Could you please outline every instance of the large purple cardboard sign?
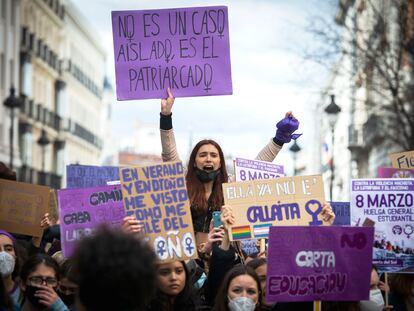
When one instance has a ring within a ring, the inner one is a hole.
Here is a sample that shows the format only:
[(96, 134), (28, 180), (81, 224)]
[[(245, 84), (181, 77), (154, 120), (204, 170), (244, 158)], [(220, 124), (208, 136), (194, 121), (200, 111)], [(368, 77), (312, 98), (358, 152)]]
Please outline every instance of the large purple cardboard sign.
[(117, 100), (165, 98), (167, 87), (171, 88), (175, 97), (183, 97), (217, 95), (227, 95), (232, 94), (232, 88), (229, 41), (228, 14), (227, 6), (214, 6), (210, 7), (179, 8), (169, 9), (129, 11), (112, 11), (112, 24), (114, 48)]
[(414, 178), (414, 169), (394, 168), (379, 167), (378, 170), (378, 178)]
[(121, 186), (117, 186), (107, 186), (91, 188), (68, 189), (58, 190), (58, 195), (59, 215), (61, 231), (61, 240), (63, 253), (66, 258), (70, 257), (78, 240), (82, 239), (85, 236), (91, 235), (97, 226), (103, 222), (111, 226), (120, 226), (125, 214), (122, 198)]
[(83, 188), (103, 186), (107, 185), (108, 182), (113, 181), (119, 181), (119, 168), (114, 166), (102, 166), (80, 165), (66, 165), (66, 176), (67, 188)]
[(414, 179), (401, 179), (357, 179), (351, 181), (351, 224), (357, 226), (368, 225), (375, 226), (375, 234), (373, 254), (373, 262), (381, 272), (391, 272), (414, 273)]
[(294, 226), (290, 227), (271, 227), (269, 234), (268, 267), (266, 284), (266, 301), (271, 302), (318, 301), (346, 301), (369, 300), (370, 278), (372, 266), (372, 244), (374, 231), (373, 227), (341, 227), (337, 226), (323, 227), (312, 227)]

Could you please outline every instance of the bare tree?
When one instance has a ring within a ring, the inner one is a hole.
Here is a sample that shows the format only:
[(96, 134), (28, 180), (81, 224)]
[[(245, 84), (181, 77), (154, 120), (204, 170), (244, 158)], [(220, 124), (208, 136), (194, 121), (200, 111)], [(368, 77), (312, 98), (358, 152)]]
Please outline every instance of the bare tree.
[(349, 75), (355, 88), (365, 87), (367, 94), (365, 104), (368, 115), (376, 117), (366, 122), (382, 122), (382, 137), (386, 140), (393, 141), (396, 145), (405, 150), (414, 150), (414, 4), (414, 0), (349, 0), (347, 1), (338, 1), (340, 8), (335, 19), (336, 24), (325, 18), (314, 18), (310, 30), (319, 42), (317, 48), (307, 52), (306, 58), (331, 67), (333, 62), (343, 56), (349, 58), (352, 64)]

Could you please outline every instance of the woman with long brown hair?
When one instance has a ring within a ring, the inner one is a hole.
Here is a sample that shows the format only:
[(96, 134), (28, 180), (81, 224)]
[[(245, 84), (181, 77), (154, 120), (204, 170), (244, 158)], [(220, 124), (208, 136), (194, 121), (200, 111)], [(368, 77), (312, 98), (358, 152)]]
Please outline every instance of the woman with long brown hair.
[[(198, 142), (192, 150), (187, 168), (186, 179), (187, 187), (191, 208), (194, 229), (196, 233), (203, 233), (207, 236), (213, 211), (219, 211), (224, 203), (222, 188), (222, 183), (228, 182), (228, 177), (223, 152), (218, 143), (213, 140), (208, 139)], [(167, 89), (168, 97), (161, 100), (160, 126), (162, 149), (162, 155), (163, 161), (176, 161), (180, 160), (176, 147), (175, 138), (172, 123), (172, 108), (175, 101), (170, 89)], [(256, 157), (257, 160), (272, 162), (284, 144), (298, 136), (292, 133), (297, 130), (299, 123), (294, 117), (291, 112), (287, 112), (285, 117), (277, 125), (277, 131), (275, 136), (259, 153)]]

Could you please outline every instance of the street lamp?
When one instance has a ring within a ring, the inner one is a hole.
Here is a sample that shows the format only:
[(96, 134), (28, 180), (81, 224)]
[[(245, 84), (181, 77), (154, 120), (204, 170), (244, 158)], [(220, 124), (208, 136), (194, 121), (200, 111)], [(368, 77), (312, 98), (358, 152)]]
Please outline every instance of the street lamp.
[(295, 138), (294, 141), (294, 142), (289, 149), (293, 154), (294, 170), (293, 176), (295, 176), (297, 172), (296, 166), (297, 154), (301, 149), (299, 145), (297, 143)]
[(331, 102), (324, 110), (327, 115), (328, 121), (329, 126), (331, 130), (332, 148), (331, 146), (332, 154), (332, 155), (330, 167), (331, 172), (330, 183), (330, 201), (332, 201), (333, 185), (335, 176), (334, 157), (334, 135), (335, 125), (337, 121), (339, 113), (341, 112), (341, 108), (335, 103), (335, 95), (331, 95)]
[(15, 88), (12, 86), (10, 89), (10, 95), (6, 98), (4, 102), (4, 106), (10, 108), (10, 119), (11, 123), (9, 132), (10, 146), (10, 169), (13, 170), (13, 161), (14, 155), (13, 155), (14, 125), (14, 109), (16, 108), (20, 108), (21, 104), (19, 99), (15, 96)]
[(50, 141), (47, 136), (46, 131), (43, 129), (42, 129), (40, 138), (39, 138), (37, 142), (42, 148), (42, 172), (45, 172), (45, 163), (46, 147), (50, 142)]

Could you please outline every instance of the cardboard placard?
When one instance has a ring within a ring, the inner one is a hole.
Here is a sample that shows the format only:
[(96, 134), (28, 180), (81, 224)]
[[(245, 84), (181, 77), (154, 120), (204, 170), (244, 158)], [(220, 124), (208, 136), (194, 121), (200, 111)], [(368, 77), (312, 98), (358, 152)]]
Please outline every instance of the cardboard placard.
[(414, 178), (414, 169), (407, 169), (389, 168), (379, 167), (378, 170), (378, 178)]
[(351, 224), (350, 217), (350, 202), (329, 202), (335, 215), (335, 219), (333, 223), (333, 225), (345, 226), (349, 226)]
[(112, 166), (102, 166), (80, 165), (66, 165), (66, 176), (67, 188), (84, 188), (104, 186), (107, 185), (107, 182), (119, 180), (119, 168)]
[(234, 159), (234, 168), (236, 181), (243, 181), (261, 179), (270, 179), (277, 178), (285, 176), (284, 173), (284, 167), (280, 165), (274, 164), (269, 162), (239, 158)]
[(45, 213), (49, 211), (50, 189), (49, 187), (0, 179), (0, 228), (9, 232), (37, 237), (41, 237), (43, 234), (43, 230), (40, 226), (41, 220)]
[(407, 169), (414, 168), (414, 150), (412, 151), (407, 151), (398, 153), (394, 153), (389, 155), (390, 158), (392, 163), (392, 167), (397, 168), (405, 168)]
[(351, 181), (351, 219), (352, 225), (360, 226), (375, 225), (374, 255), (373, 262), (381, 272), (399, 272), (414, 273), (414, 255), (412, 251), (414, 247), (414, 179), (356, 179)]
[(271, 180), (256, 180), (243, 182), (227, 183), (223, 184), (223, 191), (225, 204), (232, 206), (235, 219), (235, 224), (229, 228), (229, 236), (231, 241), (255, 238), (267, 238), (269, 227), (274, 226), (311, 225), (316, 226), (328, 224), (322, 221), (320, 214), (325, 200), (322, 176), (318, 175), (306, 176), (284, 177)]
[(134, 215), (144, 226), (144, 232), (148, 241), (153, 248), (159, 260), (167, 262), (168, 261), (183, 260), (191, 258), (197, 258), (196, 245), (184, 174), (184, 169), (181, 162), (166, 162), (164, 163), (148, 166), (142, 166), (123, 168), (120, 171), (121, 183), (125, 212), (126, 216)]
[(267, 302), (277, 302), (312, 301), (318, 300), (323, 301), (356, 301), (369, 299), (370, 282), (372, 266), (372, 245), (374, 228), (366, 227), (302, 227), (271, 227), (269, 237), (266, 297)]
[(117, 100), (144, 99), (157, 99), (167, 97), (166, 91), (169, 86), (175, 97), (203, 96), (216, 95), (232, 95), (232, 88), (229, 41), (228, 14), (227, 6), (213, 6), (211, 7), (175, 8), (167, 9), (127, 11), (112, 11), (112, 25), (114, 48)]
[(58, 190), (59, 210), (59, 215), (61, 231), (61, 240), (63, 253), (66, 258), (70, 257), (72, 254), (77, 242), (85, 236), (91, 235), (99, 224), (105, 223), (111, 226), (120, 226), (125, 215), (124, 210), (120, 186), (101, 186), (103, 187), (68, 189)]

